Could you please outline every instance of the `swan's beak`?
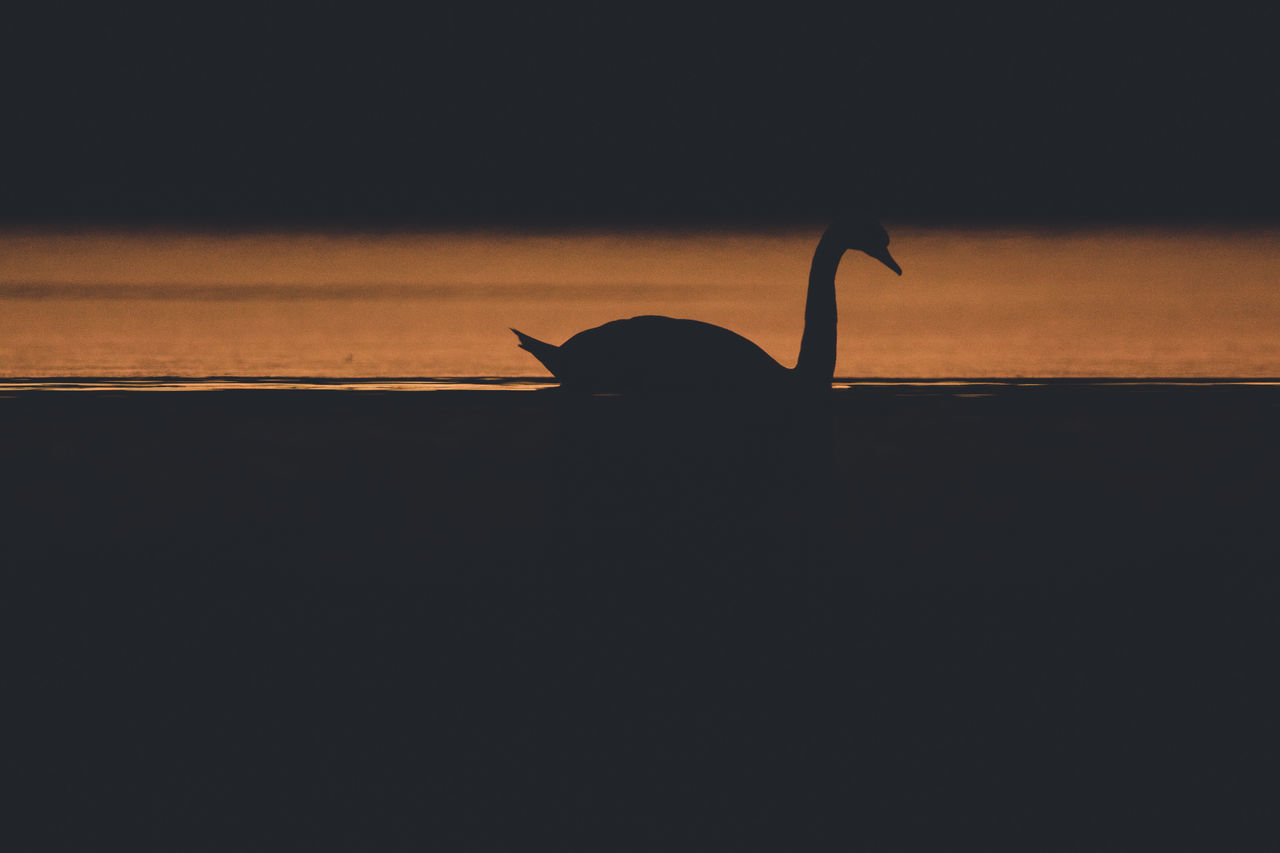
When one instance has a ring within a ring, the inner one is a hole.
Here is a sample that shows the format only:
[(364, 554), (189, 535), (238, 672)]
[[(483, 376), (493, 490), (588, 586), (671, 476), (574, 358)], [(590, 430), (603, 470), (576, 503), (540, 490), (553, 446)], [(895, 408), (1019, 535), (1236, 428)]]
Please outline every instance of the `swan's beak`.
[(900, 276), (903, 273), (900, 267), (890, 254), (886, 246), (873, 250), (867, 250), (867, 254), (883, 263), (886, 266)]

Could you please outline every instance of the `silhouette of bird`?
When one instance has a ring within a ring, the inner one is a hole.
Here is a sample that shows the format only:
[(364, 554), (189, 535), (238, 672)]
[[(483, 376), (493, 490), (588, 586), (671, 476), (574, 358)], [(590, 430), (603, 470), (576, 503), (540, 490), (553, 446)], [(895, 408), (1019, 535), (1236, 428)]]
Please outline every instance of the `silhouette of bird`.
[(540, 341), (513, 328), (521, 347), (532, 354), (559, 380), (563, 388), (594, 392), (649, 390), (757, 390), (765, 388), (830, 388), (836, 361), (837, 320), (835, 278), (838, 265), (846, 250), (860, 250), (901, 275), (901, 270), (888, 251), (889, 236), (877, 222), (843, 217), (829, 226), (820, 239), (812, 261), (805, 310), (805, 322), (797, 367), (785, 368), (753, 342), (729, 330), (705, 322), (648, 315), (613, 321), (578, 333), (559, 346)]

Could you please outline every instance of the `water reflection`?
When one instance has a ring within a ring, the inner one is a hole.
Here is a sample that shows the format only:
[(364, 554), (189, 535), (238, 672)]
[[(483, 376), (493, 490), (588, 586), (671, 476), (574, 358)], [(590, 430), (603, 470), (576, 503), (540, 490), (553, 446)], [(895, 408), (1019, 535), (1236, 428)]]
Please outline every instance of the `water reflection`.
[(361, 391), (368, 392), (403, 391), (528, 391), (554, 387), (555, 383), (531, 379), (478, 377), (466, 378), (378, 378), (349, 380), (318, 377), (300, 378), (274, 377), (224, 377), (202, 378), (162, 377), (125, 377), (121, 378), (65, 378), (0, 381), (0, 391), (180, 391), (267, 390)]
[[(513, 391), (519, 392), (560, 390), (557, 382), (525, 377), (402, 378), (250, 377), (58, 377), (0, 380), (0, 393), (47, 391), (115, 392), (180, 391), (251, 391), (256, 390), (388, 392)], [(1046, 388), (1075, 389), (1160, 390), (1265, 387), (1280, 386), (1280, 379), (1191, 378), (1159, 379), (1133, 378), (1054, 378), (1032, 379), (1013, 378), (949, 379), (837, 379), (832, 386), (836, 392), (883, 391), (909, 396), (943, 394), (960, 398), (996, 397), (1002, 391)], [(673, 392), (666, 396), (676, 400), (701, 395)], [(731, 399), (737, 395), (712, 395), (710, 399)], [(616, 394), (596, 394), (590, 396), (620, 396)]]

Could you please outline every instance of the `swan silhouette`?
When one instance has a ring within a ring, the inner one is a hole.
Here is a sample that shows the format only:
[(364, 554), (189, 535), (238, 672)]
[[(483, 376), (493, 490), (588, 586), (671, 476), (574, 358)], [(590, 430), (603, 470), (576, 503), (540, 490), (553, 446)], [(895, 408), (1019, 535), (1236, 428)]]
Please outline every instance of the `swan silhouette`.
[(648, 315), (613, 321), (578, 333), (558, 347), (513, 329), (521, 347), (532, 354), (560, 381), (562, 388), (596, 392), (648, 390), (719, 390), (777, 388), (830, 388), (836, 361), (837, 319), (834, 275), (846, 250), (858, 249), (901, 275), (901, 270), (888, 251), (889, 236), (877, 222), (843, 217), (829, 226), (819, 240), (812, 262), (806, 300), (804, 330), (796, 368), (785, 368), (752, 341), (726, 329), (705, 322)]

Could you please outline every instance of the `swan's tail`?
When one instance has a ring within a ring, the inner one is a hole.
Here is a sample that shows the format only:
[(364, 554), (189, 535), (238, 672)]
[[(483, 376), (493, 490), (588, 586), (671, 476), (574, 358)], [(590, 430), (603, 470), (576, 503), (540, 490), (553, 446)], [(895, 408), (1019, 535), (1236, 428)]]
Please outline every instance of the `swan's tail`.
[(543, 342), (512, 328), (511, 330), (519, 340), (519, 347), (529, 352), (555, 376), (560, 377), (559, 365), (560, 359), (560, 347)]

